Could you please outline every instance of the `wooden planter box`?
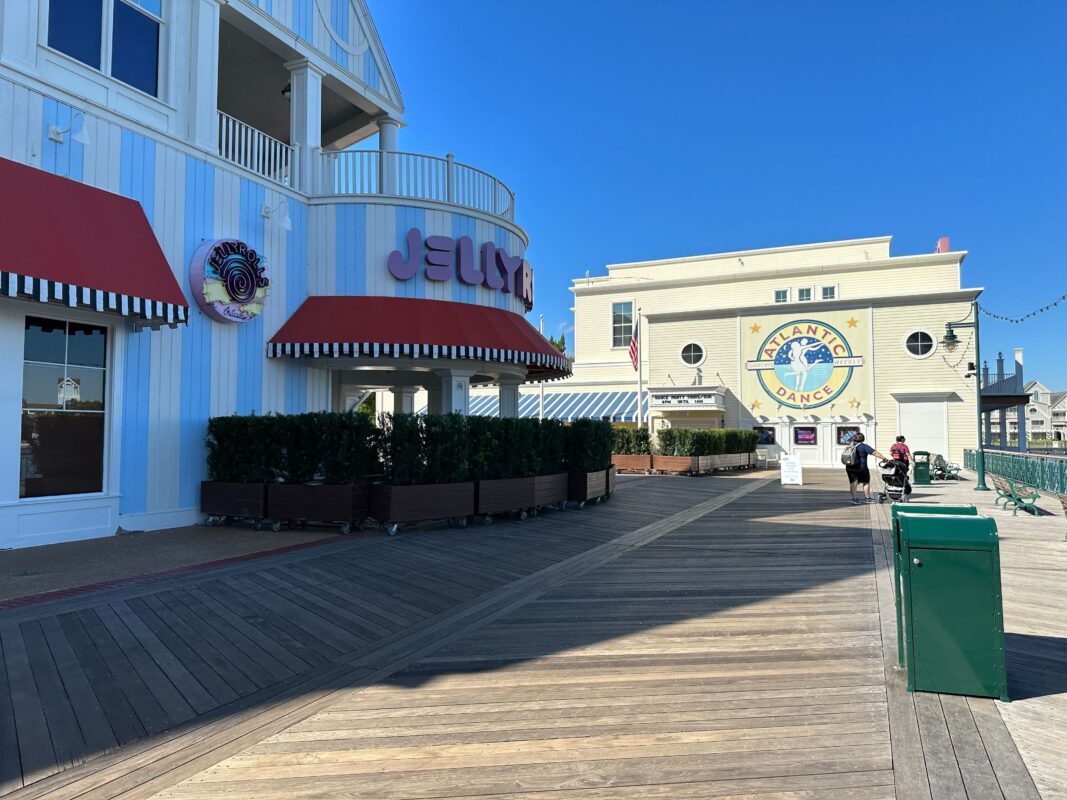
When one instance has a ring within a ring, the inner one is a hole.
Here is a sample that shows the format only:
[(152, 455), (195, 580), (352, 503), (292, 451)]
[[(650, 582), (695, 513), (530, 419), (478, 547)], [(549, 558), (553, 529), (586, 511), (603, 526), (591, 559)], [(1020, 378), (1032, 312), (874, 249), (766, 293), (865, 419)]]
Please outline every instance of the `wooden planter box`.
[(266, 494), (267, 484), (255, 483), (239, 483), (205, 481), (201, 483), (201, 495), (200, 506), (202, 512), (214, 517), (233, 517), (259, 519), (266, 517)]
[(699, 457), (679, 456), (652, 455), (652, 467), (655, 471), (679, 473), (693, 473), (699, 471)]
[(364, 484), (269, 484), (267, 491), (267, 514), (271, 519), (286, 521), (307, 520), (323, 522), (359, 522), (368, 516), (369, 487)]
[(556, 505), (564, 503), (568, 500), (569, 488), (569, 473), (559, 473), (534, 477), (535, 495), (535, 501), (534, 505), (538, 507)]
[(616, 483), (617, 469), (613, 464), (607, 471), (607, 496), (613, 494), (616, 488)]
[(414, 522), (450, 518), (466, 518), (474, 513), (475, 489), (474, 482), (396, 486), (385, 484), (375, 484), (371, 487), (370, 502), (372, 517), (382, 523)]
[(643, 473), (652, 469), (652, 457), (649, 455), (626, 455), (616, 454), (612, 456), (612, 464), (618, 471), (635, 472), (639, 472)]
[(568, 493), (568, 500), (582, 502), (601, 497), (607, 494), (607, 470), (596, 470), (598, 471), (587, 473), (570, 472), (568, 482), (569, 486)]
[(477, 482), (476, 501), (476, 514), (499, 514), (530, 509), (536, 506), (535, 477), (526, 478), (486, 480)]

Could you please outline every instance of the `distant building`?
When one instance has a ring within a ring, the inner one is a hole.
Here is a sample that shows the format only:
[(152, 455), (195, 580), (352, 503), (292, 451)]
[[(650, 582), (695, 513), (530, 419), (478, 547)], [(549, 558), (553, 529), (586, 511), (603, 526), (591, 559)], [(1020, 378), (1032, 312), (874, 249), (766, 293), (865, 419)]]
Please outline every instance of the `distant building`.
[[(1025, 383), (1025, 390), (1031, 399), (1025, 408), (1027, 437), (1030, 441), (1037, 439), (1060, 441), (1067, 441), (1067, 391), (1052, 391), (1039, 381), (1033, 380)], [(1013, 440), (1018, 438), (1018, 415), (1015, 409), (1009, 409), (1006, 415), (1008, 438)], [(1000, 435), (1001, 429), (999, 419), (992, 417), (990, 425), (991, 442), (1000, 443)]]

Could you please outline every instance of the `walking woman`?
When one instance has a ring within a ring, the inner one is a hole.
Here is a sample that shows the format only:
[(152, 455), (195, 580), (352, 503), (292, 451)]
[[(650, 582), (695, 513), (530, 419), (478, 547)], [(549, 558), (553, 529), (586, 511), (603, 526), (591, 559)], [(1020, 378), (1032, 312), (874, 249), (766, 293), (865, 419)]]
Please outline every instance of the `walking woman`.
[[(865, 442), (865, 436), (861, 433), (856, 433), (849, 448), (842, 455), (842, 461), (845, 465), (850, 486), (851, 500), (851, 505), (859, 505), (863, 503), (874, 503), (870, 493), (870, 486), (871, 476), (867, 461), (868, 456), (873, 455), (881, 460), (885, 460), (884, 456)], [(862, 485), (862, 500), (858, 495)]]

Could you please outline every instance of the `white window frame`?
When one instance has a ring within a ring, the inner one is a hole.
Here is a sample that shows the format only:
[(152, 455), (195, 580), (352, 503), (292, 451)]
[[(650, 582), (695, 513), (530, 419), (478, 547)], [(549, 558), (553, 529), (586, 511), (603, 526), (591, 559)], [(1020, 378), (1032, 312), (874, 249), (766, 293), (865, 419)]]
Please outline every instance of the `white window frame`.
[[(772, 297), (772, 302), (775, 304), (788, 304), (791, 300), (791, 289), (787, 288), (778, 288), (773, 290)], [(777, 300), (777, 294), (784, 291), (785, 299), (783, 300)]]
[[(679, 347), (678, 357), (683, 366), (694, 369), (703, 365), (707, 358), (707, 349), (702, 343), (695, 341), (687, 341)], [(692, 364), (684, 360), (683, 353), (686, 347), (692, 345), (700, 348), (702, 354), (700, 360)]]
[(171, 0), (161, 0), (161, 14), (158, 16), (138, 5), (127, 0), (120, 0), (159, 23), (159, 37), (157, 59), (157, 95), (152, 95), (112, 75), (114, 16), (114, 0), (99, 0), (103, 6), (100, 52), (100, 68), (95, 68), (48, 44), (50, 5), (50, 0), (40, 0), (38, 15), (38, 46), (63, 60), (67, 66), (98, 80), (102, 76), (125, 90), (133, 92), (141, 99), (168, 106), (170, 38), (168, 22), (171, 10)]
[[(797, 288), (797, 303), (804, 303), (813, 302), (815, 299), (814, 290), (814, 286), (803, 286)], [(809, 292), (809, 297), (805, 300), (800, 294), (805, 291)]]
[[(819, 287), (820, 291), (819, 300), (827, 302), (839, 299), (838, 298), (838, 284), (833, 284), (831, 285), (824, 285)], [(833, 293), (833, 297), (826, 297), (825, 293), (827, 289), (831, 290)]]
[[(117, 497), (120, 478), (123, 377), (121, 366), (125, 357), (125, 339), (129, 332), (120, 321), (77, 310), (67, 309), (52, 303), (42, 304), (38, 307), (27, 302), (18, 304), (22, 306), (21, 320), (24, 332), (27, 317), (47, 318), (51, 320), (92, 325), (105, 328), (108, 338), (105, 355), (105, 398), (102, 488), (96, 492), (17, 498), (17, 503), (30, 505), (45, 502), (59, 502), (81, 498), (94, 498)], [(18, 361), (24, 365), (24, 349)], [(23, 377), (20, 373), (19, 380), (21, 389)]]
[[(926, 360), (935, 354), (938, 349), (938, 339), (932, 332), (926, 329), (918, 328), (907, 332), (902, 339), (901, 343), (905, 353), (911, 358), (917, 360)], [(918, 333), (923, 333), (929, 336), (933, 342), (933, 345), (929, 352), (923, 355), (918, 355), (912, 352), (908, 347), (907, 343), (909, 338)]]
[(610, 321), (609, 325), (610, 349), (615, 350), (629, 350), (629, 338), (624, 345), (614, 345), (614, 331), (615, 327), (614, 318), (614, 305), (629, 303), (631, 307), (631, 338), (633, 327), (637, 320), (636, 315), (636, 299), (627, 299), (621, 300), (612, 300), (609, 309)]

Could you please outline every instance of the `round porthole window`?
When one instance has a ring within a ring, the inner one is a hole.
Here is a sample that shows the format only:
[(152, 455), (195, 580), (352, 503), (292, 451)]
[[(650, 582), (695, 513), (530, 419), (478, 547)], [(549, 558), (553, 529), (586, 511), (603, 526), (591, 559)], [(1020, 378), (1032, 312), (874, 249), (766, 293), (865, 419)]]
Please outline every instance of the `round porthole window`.
[(915, 358), (925, 358), (929, 356), (934, 352), (935, 346), (935, 341), (933, 337), (929, 332), (920, 330), (910, 333), (905, 340), (905, 346), (908, 353)]
[(704, 349), (699, 344), (693, 343), (688, 343), (681, 350), (681, 359), (687, 366), (698, 366), (704, 361), (705, 355)]

